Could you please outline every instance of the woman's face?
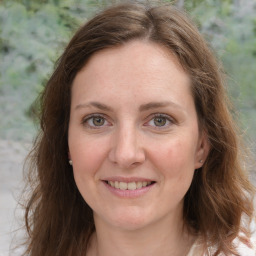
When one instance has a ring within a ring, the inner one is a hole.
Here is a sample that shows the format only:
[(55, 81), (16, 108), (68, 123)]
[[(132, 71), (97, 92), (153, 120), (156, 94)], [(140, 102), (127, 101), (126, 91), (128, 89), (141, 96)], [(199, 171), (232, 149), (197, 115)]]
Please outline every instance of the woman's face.
[(206, 137), (200, 135), (195, 107), (190, 88), (190, 80), (177, 61), (165, 48), (153, 43), (138, 41), (133, 41), (122, 46), (103, 50), (93, 55), (87, 64), (76, 76), (72, 86), (71, 106), (68, 141), (69, 145), (69, 155), (73, 162), (73, 169), (75, 181), (80, 192), (84, 199), (93, 210), (96, 224), (101, 223), (123, 229), (132, 229), (141, 228), (162, 221), (172, 221), (182, 218), (183, 198), (190, 186), (195, 170), (201, 166), (200, 160), (206, 158), (208, 147)]

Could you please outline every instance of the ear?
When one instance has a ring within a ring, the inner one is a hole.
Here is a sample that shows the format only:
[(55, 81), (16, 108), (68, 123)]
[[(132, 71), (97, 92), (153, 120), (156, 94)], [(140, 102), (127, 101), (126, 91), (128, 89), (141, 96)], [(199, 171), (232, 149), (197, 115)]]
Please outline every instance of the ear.
[(201, 168), (206, 160), (207, 157), (209, 153), (210, 149), (210, 143), (207, 134), (204, 132), (202, 132), (200, 138), (199, 138), (196, 152), (195, 157), (195, 169)]

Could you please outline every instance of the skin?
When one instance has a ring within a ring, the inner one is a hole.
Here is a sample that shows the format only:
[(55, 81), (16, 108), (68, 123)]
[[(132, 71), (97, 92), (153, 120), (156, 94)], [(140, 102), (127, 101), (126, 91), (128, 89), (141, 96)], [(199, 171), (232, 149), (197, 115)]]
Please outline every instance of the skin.
[[(141, 41), (132, 41), (122, 46), (103, 50), (94, 54), (80, 72), (76, 75), (72, 87), (71, 105), (68, 142), (69, 146), (69, 155), (73, 162), (74, 177), (78, 188), (84, 199), (93, 210), (96, 232), (92, 238), (90, 250), (87, 255), (145, 255), (145, 247), (148, 255), (186, 255), (194, 240), (183, 225), (182, 214), (184, 197), (191, 183), (195, 171), (202, 166), (200, 159), (204, 161), (209, 150), (208, 140), (204, 134), (199, 132), (198, 122), (193, 98), (191, 94), (189, 77), (182, 68), (177, 60), (168, 50), (161, 46), (153, 43)], [(112, 179), (130, 181), (140, 179), (154, 181), (149, 189), (140, 194), (136, 195), (130, 193), (116, 194), (105, 181)]]

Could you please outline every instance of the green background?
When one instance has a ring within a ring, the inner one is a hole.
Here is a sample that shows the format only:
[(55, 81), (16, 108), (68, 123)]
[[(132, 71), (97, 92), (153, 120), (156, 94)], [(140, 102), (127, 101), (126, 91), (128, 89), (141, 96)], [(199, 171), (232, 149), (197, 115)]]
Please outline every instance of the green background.
[[(100, 1), (86, 0), (32, 0), (9, 0), (0, 2), (0, 135), (0, 139), (9, 140), (15, 140), (31, 142), (35, 136), (37, 127), (34, 111), (36, 107), (33, 101), (42, 90), (53, 69), (55, 62), (62, 52), (75, 30), (98, 11), (108, 5), (117, 1), (104, 0)], [(213, 49), (219, 60), (223, 63), (224, 69), (227, 74), (227, 87), (237, 111), (233, 112), (250, 147), (255, 151), (256, 136), (254, 127), (256, 127), (256, 0), (204, 0), (196, 0), (182, 1), (175, 1), (175, 4), (187, 10), (194, 19), (202, 33)]]

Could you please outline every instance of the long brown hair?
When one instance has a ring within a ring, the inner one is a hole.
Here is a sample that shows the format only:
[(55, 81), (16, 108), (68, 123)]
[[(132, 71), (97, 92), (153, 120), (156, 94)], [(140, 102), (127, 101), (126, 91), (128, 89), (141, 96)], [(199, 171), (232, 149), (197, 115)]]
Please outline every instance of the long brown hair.
[[(90, 236), (95, 230), (92, 211), (81, 196), (76, 186), (73, 175), (72, 168), (68, 163), (68, 146), (67, 142), (70, 107), (70, 98), (72, 81), (78, 72), (92, 55), (99, 50), (124, 44), (131, 40), (142, 40), (154, 42), (164, 46), (177, 57), (184, 69), (191, 78), (191, 87), (196, 107), (200, 127), (208, 136), (211, 147), (208, 157), (202, 168), (196, 170), (191, 186), (185, 197), (184, 204), (184, 221), (188, 227), (207, 241), (209, 245), (215, 245), (217, 249), (215, 256), (221, 252), (227, 255), (236, 251), (231, 242), (239, 235), (241, 228), (241, 215), (247, 215), (251, 220), (253, 213), (253, 207), (252, 200), (254, 189), (249, 181), (243, 166), (237, 132), (228, 109), (226, 94), (224, 89), (222, 72), (209, 48), (190, 19), (182, 12), (171, 6), (159, 6), (155, 7), (132, 3), (115, 6), (103, 11), (79, 29), (70, 42), (58, 62), (55, 70), (47, 84), (41, 98), (41, 129), (30, 155), (29, 181), (32, 189), (29, 201), (27, 202), (25, 219), (28, 233), (27, 250), (25, 255), (38, 256), (47, 256), (82, 255), (86, 249)], [(243, 229), (245, 239), (250, 237), (249, 230)]]

